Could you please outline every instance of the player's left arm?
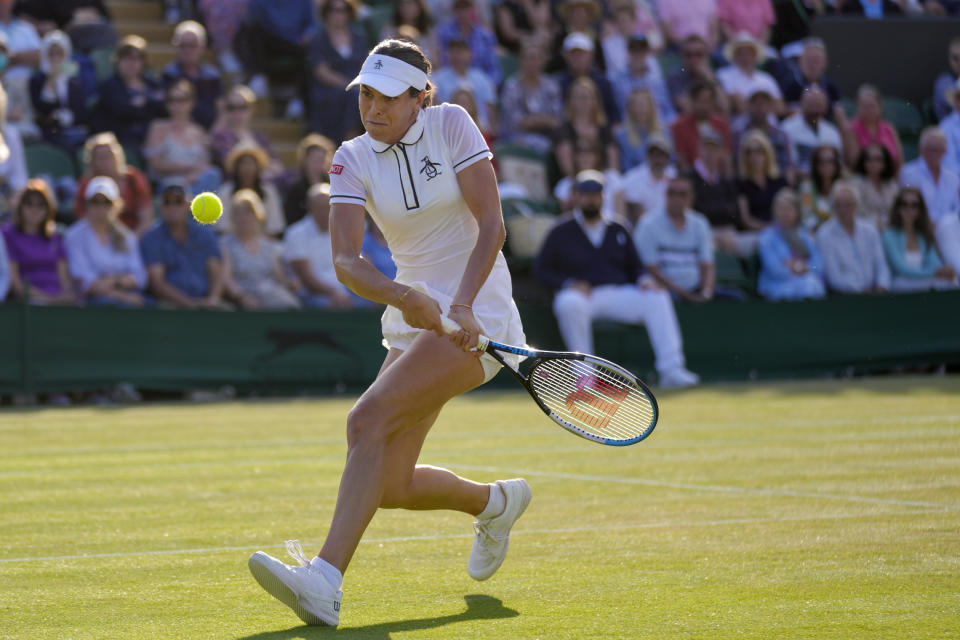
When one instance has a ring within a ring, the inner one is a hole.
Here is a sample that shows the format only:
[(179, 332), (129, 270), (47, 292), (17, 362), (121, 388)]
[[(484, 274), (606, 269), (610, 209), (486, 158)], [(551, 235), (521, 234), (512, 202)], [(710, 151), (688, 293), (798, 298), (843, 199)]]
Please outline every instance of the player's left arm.
[(452, 301), (450, 315), (470, 336), (454, 334), (454, 341), (460, 346), (475, 347), (481, 329), (470, 309), (477, 294), (489, 275), (505, 240), (506, 235), (495, 174), (490, 160), (485, 158), (461, 170), (457, 176), (462, 195), (479, 227), (477, 242), (467, 264), (457, 292)]

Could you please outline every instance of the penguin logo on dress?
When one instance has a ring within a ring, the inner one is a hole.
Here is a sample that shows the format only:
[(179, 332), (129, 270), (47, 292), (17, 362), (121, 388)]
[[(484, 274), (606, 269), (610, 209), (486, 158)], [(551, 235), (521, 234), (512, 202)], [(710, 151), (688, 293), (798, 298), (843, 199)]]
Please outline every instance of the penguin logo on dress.
[(430, 161), (429, 156), (426, 156), (421, 160), (424, 164), (419, 173), (426, 175), (427, 182), (443, 173), (437, 168), (441, 164)]

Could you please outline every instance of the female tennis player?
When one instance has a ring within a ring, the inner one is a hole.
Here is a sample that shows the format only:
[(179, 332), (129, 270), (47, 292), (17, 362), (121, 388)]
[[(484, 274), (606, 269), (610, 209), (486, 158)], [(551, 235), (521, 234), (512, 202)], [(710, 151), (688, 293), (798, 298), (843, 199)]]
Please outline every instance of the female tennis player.
[[(490, 380), (501, 367), (491, 356), (473, 351), (480, 333), (512, 345), (526, 342), (513, 296), (511, 277), (500, 250), (506, 237), (491, 153), (478, 129), (462, 107), (446, 104), (430, 106), (429, 62), (417, 45), (390, 39), (376, 45), (347, 89), (360, 86), (359, 107), (366, 134), (342, 144), (331, 165), (331, 241), (338, 278), (361, 297), (388, 305), (382, 318), (383, 342), (388, 352), (377, 378), (357, 402), (347, 418), (347, 458), (331, 525), (319, 555), (308, 561), (295, 540), (286, 544), (299, 566), (287, 565), (260, 551), (252, 555), (248, 564), (257, 582), (309, 624), (336, 626), (339, 621), (342, 576), (377, 508), (462, 511), (478, 518), (467, 572), (478, 581), (491, 577), (506, 556), (510, 528), (530, 502), (530, 487), (523, 478), (480, 485), (444, 469), (416, 463), (424, 441), (445, 402)], [(366, 208), (383, 232), (398, 268), (396, 281), (384, 277), (361, 253)], [(447, 337), (441, 328), (442, 312), (463, 328)]]

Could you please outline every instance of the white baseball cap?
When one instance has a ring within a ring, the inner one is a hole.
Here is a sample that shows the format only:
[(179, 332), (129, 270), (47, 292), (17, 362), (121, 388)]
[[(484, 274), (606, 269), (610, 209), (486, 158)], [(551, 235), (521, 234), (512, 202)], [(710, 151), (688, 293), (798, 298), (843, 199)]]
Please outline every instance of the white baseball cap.
[(96, 176), (90, 180), (84, 192), (84, 197), (87, 202), (97, 195), (101, 195), (107, 198), (111, 202), (117, 202), (120, 196), (118, 187), (115, 181), (111, 178), (107, 176)]
[(568, 51), (579, 49), (593, 52), (595, 48), (594, 42), (590, 36), (582, 32), (572, 32), (563, 40), (563, 50)]
[(373, 88), (386, 96), (395, 97), (403, 93), (412, 87), (420, 91), (426, 88), (428, 79), (427, 74), (418, 68), (391, 56), (380, 54), (370, 54), (362, 65), (360, 72), (347, 86), (348, 90), (359, 85), (365, 85)]

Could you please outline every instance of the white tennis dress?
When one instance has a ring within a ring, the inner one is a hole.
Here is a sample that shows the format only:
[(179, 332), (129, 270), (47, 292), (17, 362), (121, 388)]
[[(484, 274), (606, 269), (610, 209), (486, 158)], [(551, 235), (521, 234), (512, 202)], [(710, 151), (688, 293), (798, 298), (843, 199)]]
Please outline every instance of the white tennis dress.
[[(463, 107), (447, 104), (421, 109), (416, 121), (400, 141), (391, 145), (377, 141), (366, 134), (343, 143), (334, 156), (330, 172), (331, 203), (358, 204), (365, 207), (383, 232), (398, 269), (396, 282), (415, 287), (435, 299), (446, 314), (457, 290), (478, 237), (478, 224), (463, 198), (457, 179), (457, 173), (477, 162), (493, 156), (479, 131)], [(502, 253), (498, 253), (495, 264), (473, 303), (474, 313), (485, 335), (499, 342), (522, 345), (525, 339), (519, 314), (512, 297), (512, 280)], [(405, 350), (421, 331), (404, 322), (401, 311), (389, 305), (381, 318), (384, 347)], [(481, 358), (487, 382), (500, 369), (499, 363), (487, 354)]]

